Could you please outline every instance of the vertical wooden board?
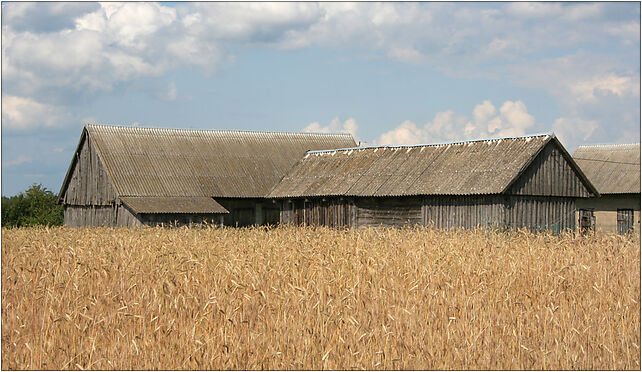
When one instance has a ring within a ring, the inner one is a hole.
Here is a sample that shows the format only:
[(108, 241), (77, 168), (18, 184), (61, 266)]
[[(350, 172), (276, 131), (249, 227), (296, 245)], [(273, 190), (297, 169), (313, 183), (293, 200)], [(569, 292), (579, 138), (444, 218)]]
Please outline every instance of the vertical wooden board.
[(82, 182), (81, 187), (82, 193), (81, 191), (82, 202), (84, 205), (88, 205), (88, 190), (87, 190), (90, 179), (89, 178), (89, 170), (88, 151), (88, 147), (85, 143), (82, 153), (81, 151), (82, 164), (81, 168), (82, 172)]
[(94, 156), (93, 149), (91, 142), (89, 142), (88, 150), (90, 157), (90, 177), (89, 198), (90, 196), (89, 202), (92, 206), (97, 204), (96, 198), (97, 192), (97, 186), (98, 178), (97, 180), (96, 161), (96, 157)]

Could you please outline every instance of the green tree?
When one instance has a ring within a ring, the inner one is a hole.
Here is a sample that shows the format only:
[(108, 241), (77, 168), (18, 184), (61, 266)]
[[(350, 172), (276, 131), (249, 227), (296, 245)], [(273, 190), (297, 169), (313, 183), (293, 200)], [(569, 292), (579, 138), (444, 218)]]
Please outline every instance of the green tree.
[(3, 227), (16, 227), (41, 225), (54, 226), (62, 225), (64, 221), (63, 207), (56, 203), (57, 196), (49, 190), (39, 184), (33, 184), (28, 190), (12, 197), (2, 197), (2, 220), (1, 222)]

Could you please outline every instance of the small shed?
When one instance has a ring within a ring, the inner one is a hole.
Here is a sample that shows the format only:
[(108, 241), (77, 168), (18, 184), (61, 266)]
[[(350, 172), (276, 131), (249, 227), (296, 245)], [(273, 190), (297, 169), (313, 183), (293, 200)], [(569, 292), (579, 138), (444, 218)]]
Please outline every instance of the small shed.
[(349, 134), (282, 133), (268, 132), (168, 129), (87, 125), (84, 129), (59, 193), (59, 203), (64, 205), (65, 224), (69, 226), (137, 226), (145, 224), (183, 224), (209, 222), (234, 226), (275, 223), (279, 222), (279, 209), (265, 197), (287, 171), (309, 150), (354, 146), (355, 142)]
[(640, 142), (632, 144), (581, 146), (573, 153), (573, 158), (600, 193), (600, 198), (581, 199), (577, 203), (578, 211), (576, 217), (581, 225), (587, 228), (592, 228), (608, 232), (627, 233), (631, 231), (640, 231)]
[(554, 135), (541, 135), (425, 145), (365, 147), (309, 152), (286, 175), (268, 196), (278, 200), (281, 223), (355, 227), (374, 225), (399, 226), (410, 224), (431, 225), (442, 228), (460, 227), (469, 228), (496, 226), (527, 227), (534, 230), (547, 229), (558, 231), (575, 227), (576, 200), (598, 195), (597, 191)]

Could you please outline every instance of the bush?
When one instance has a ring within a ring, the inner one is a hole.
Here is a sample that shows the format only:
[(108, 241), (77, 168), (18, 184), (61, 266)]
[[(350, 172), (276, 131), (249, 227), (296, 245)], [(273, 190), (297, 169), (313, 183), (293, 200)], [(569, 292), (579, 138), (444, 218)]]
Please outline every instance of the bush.
[(63, 206), (56, 203), (57, 196), (49, 190), (39, 184), (33, 184), (28, 190), (12, 197), (2, 197), (2, 219), (1, 223), (3, 227), (16, 227), (41, 225), (54, 226), (62, 225), (64, 222), (64, 217)]

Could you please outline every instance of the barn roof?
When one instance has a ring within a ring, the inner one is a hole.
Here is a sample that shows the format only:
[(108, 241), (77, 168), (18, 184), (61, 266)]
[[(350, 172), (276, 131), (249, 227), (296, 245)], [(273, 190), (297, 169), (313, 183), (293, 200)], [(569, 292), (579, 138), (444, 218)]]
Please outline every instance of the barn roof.
[(505, 192), (549, 142), (554, 141), (574, 169), (592, 191), (593, 188), (553, 134), (426, 145), (363, 147), (326, 151), (310, 151), (290, 171), (268, 196), (276, 198), (320, 196), (356, 196), (369, 197), (384, 196), (496, 194)]
[(573, 155), (575, 161), (601, 194), (626, 193), (640, 193), (640, 143), (632, 144), (586, 146), (580, 146)]
[(123, 197), (120, 199), (136, 213), (176, 213), (180, 214), (187, 213), (203, 214), (210, 213), (230, 213), (222, 206), (210, 197)]
[[(265, 197), (273, 187), (292, 166), (309, 150), (355, 146), (352, 136), (348, 134), (287, 133), (244, 131), (167, 129), (86, 125), (81, 138), (81, 144), (86, 135), (90, 136), (119, 197)], [(72, 162), (59, 195), (63, 195), (71, 175), (74, 163)]]

